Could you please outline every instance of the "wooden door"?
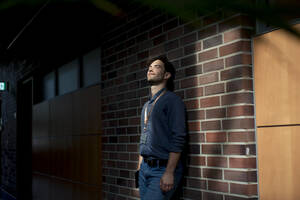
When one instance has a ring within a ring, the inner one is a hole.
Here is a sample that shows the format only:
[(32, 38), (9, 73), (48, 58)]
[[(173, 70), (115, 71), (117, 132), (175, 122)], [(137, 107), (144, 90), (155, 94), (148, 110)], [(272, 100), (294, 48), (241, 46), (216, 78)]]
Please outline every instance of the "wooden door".
[[(282, 30), (277, 30), (254, 38), (254, 76), (255, 94), (256, 114), (257, 136), (258, 162), (259, 186), (259, 191), (260, 199), (265, 200), (281, 200), (283, 199), (296, 200), (300, 199), (300, 174), (299, 170), (300, 164), (300, 146), (298, 143), (300, 140), (300, 108), (299, 104), (300, 100), (300, 39), (290, 35)], [(300, 29), (300, 25), (296, 25), (295, 28)]]

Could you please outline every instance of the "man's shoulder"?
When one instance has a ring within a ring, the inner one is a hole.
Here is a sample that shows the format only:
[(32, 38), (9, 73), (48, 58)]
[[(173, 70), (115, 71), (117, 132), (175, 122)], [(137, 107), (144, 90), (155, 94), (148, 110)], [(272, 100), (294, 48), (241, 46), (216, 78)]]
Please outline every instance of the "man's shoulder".
[(167, 100), (169, 101), (169, 100), (173, 102), (183, 102), (181, 97), (179, 96), (175, 93), (171, 91), (167, 91), (166, 96)]

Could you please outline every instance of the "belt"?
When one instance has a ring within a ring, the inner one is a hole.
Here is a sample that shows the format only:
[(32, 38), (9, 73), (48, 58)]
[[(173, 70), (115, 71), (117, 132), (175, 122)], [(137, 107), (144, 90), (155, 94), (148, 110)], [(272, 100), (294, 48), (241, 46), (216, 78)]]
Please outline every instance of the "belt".
[(167, 166), (168, 160), (164, 159), (151, 159), (143, 158), (144, 162), (150, 167), (165, 166)]

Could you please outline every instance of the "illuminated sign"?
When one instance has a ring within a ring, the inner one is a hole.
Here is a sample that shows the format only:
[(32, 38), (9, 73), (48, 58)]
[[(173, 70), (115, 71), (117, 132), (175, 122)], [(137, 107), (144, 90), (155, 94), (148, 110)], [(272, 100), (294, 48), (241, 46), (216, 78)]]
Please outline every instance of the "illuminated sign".
[(2, 81), (0, 83), (0, 91), (4, 91), (7, 90), (7, 83)]

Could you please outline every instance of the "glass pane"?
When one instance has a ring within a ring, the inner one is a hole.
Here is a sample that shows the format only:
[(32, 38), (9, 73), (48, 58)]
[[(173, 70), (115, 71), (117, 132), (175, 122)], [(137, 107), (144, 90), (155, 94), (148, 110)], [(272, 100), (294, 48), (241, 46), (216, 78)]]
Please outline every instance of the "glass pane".
[(43, 100), (47, 100), (52, 98), (55, 97), (55, 74), (56, 73), (52, 72), (48, 74), (43, 78)]
[(101, 52), (100, 48), (98, 48), (90, 52), (83, 56), (83, 85), (84, 87), (87, 86), (100, 82), (101, 74), (101, 70), (100, 72), (101, 66), (101, 62), (100, 60)]
[(77, 90), (79, 87), (79, 59), (75, 59), (75, 60), (69, 63), (64, 65), (58, 69), (58, 91), (59, 95), (60, 95), (73, 91)]

